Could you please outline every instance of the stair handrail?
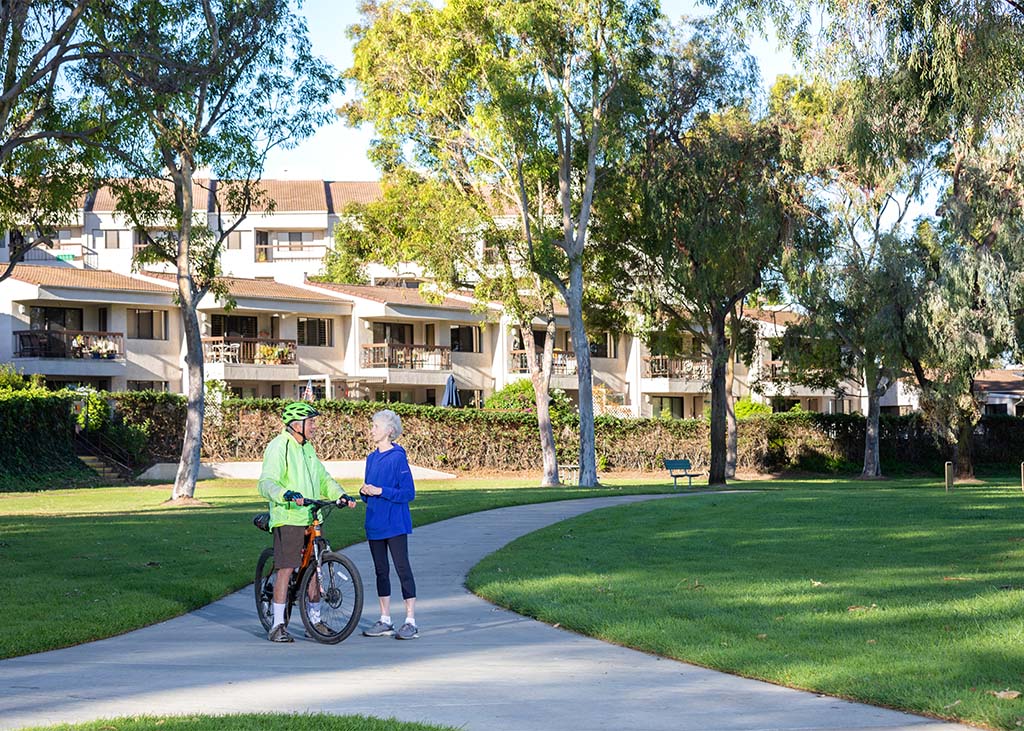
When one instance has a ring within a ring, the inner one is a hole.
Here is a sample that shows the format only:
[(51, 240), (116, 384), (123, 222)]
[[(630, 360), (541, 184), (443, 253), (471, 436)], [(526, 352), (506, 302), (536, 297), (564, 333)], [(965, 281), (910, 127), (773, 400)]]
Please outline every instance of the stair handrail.
[(129, 476), (134, 472), (128, 464), (132, 461), (128, 452), (100, 433), (81, 431), (76, 434), (76, 440), (91, 454), (107, 464), (113, 467), (124, 476)]

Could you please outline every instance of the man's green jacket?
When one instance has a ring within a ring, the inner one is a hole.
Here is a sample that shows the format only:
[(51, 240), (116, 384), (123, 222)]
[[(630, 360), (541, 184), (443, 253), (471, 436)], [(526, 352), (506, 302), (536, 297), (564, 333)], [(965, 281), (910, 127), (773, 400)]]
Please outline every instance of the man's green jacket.
[(262, 470), (258, 483), (258, 493), (269, 500), (271, 528), (283, 525), (307, 526), (312, 522), (309, 508), (284, 501), (284, 492), (291, 490), (307, 498), (336, 500), (345, 493), (335, 480), (331, 478), (318, 458), (310, 441), (300, 445), (286, 430), (269, 443), (264, 453)]

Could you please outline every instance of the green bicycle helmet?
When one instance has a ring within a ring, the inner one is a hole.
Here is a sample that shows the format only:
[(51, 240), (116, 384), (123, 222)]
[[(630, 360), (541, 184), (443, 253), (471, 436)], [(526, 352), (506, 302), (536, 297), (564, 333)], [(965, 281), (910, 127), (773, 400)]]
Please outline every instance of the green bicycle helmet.
[(285, 408), (282, 414), (282, 421), (286, 426), (292, 422), (299, 421), (312, 417), (318, 416), (319, 412), (310, 404), (306, 402), (299, 401), (288, 404)]

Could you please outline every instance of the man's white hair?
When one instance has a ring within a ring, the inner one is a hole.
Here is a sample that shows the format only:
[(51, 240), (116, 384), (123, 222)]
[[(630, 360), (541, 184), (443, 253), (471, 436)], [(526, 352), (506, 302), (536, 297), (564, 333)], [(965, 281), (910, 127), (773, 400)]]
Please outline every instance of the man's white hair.
[(390, 433), (390, 439), (394, 440), (401, 436), (403, 430), (401, 420), (398, 414), (391, 410), (382, 410), (375, 413), (372, 418), (372, 421), (385, 427)]

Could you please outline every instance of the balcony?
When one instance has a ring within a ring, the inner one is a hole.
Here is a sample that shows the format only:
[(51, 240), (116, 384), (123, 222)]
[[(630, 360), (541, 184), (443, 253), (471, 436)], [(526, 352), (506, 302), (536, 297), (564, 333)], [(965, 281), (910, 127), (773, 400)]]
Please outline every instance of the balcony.
[(694, 381), (711, 381), (711, 360), (704, 359), (661, 356), (645, 356), (642, 360), (642, 378), (663, 378)]
[(451, 370), (451, 348), (446, 346), (432, 346), (413, 344), (409, 345), (396, 343), (375, 343), (362, 346), (361, 367), (441, 371)]
[(223, 337), (202, 338), (204, 362), (211, 363), (245, 364), (254, 365), (294, 365), (297, 341), (268, 338)]
[(13, 357), (20, 358), (80, 359), (112, 360), (125, 360), (124, 333), (94, 331), (50, 330), (13, 331), (14, 344)]
[[(552, 355), (552, 376), (571, 376), (577, 374), (577, 362), (575, 353), (555, 350)], [(530, 363), (528, 359), (528, 350), (512, 350), (510, 354), (509, 373), (530, 373)], [(541, 351), (536, 351), (533, 355), (539, 364), (542, 355)]]

